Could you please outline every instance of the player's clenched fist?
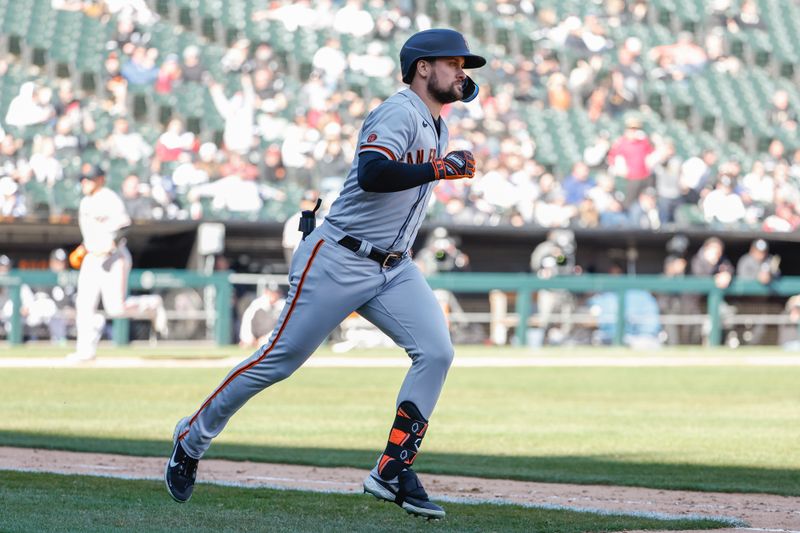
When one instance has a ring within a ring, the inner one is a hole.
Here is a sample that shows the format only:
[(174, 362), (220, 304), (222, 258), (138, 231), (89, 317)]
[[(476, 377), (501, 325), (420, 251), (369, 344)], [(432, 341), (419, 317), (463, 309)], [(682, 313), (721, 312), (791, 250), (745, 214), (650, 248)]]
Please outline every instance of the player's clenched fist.
[(473, 155), (470, 151), (463, 150), (459, 151), (450, 151), (444, 158), (434, 159), (432, 162), (437, 180), (444, 179), (455, 179), (470, 178), (474, 177), (475, 171), (475, 160)]

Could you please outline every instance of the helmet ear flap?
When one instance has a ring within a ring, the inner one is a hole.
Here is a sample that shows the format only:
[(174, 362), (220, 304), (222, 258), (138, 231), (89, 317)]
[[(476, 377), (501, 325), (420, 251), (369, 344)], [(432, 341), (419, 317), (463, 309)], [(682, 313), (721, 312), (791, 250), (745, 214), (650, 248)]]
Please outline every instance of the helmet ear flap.
[(462, 84), (462, 88), (463, 96), (461, 100), (464, 102), (469, 102), (473, 100), (478, 96), (479, 92), (479, 87), (476, 82), (467, 76)]

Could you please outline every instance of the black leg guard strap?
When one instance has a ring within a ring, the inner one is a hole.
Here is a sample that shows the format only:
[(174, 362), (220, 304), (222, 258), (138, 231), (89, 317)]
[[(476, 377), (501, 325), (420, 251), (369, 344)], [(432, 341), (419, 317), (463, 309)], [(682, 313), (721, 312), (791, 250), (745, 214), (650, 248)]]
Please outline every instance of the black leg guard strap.
[(417, 408), (413, 403), (406, 401), (399, 406), (386, 448), (379, 462), (378, 471), (382, 478), (389, 480), (393, 478), (406, 468), (410, 467), (413, 463), (429, 424), (422, 416)]

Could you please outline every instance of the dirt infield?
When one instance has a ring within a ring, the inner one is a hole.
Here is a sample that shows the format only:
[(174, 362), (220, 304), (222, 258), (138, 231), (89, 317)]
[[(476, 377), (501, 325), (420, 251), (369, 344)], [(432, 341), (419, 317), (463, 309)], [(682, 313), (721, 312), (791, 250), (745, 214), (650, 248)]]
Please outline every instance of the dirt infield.
[[(707, 516), (728, 518), (740, 523), (741, 527), (724, 531), (768, 531), (800, 533), (800, 498), (760, 494), (737, 494), (679, 491), (611, 486), (554, 484), (423, 474), (422, 479), (434, 498), (453, 501), (512, 503), (532, 506), (675, 516)], [(217, 460), (209, 459), (201, 462), (198, 477), (199, 482), (252, 487), (265, 487), (330, 492), (361, 492), (361, 483), (366, 471), (350, 468), (327, 468)], [(0, 470), (17, 470), (68, 474), (95, 475), (134, 479), (162, 479), (165, 458), (157, 458), (0, 447)]]

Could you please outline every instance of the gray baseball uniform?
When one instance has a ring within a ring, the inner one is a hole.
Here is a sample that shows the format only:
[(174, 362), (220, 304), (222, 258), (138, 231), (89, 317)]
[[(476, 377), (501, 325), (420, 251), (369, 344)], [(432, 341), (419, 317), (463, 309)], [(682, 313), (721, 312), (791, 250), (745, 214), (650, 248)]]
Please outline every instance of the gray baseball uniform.
[[(412, 363), (397, 398), (397, 406), (407, 400), (417, 406), (422, 416), (429, 418), (437, 401), (453, 357), (453, 349), (445, 319), (433, 293), (408, 253), (423, 220), (434, 182), (397, 192), (377, 193), (364, 191), (358, 183), (358, 158), (357, 154), (342, 190), (325, 221), (302, 242), (292, 259), (286, 304), (270, 340), (249, 358), (233, 369), (188, 421), (179, 436), (187, 453), (194, 458), (200, 458), (234, 413), (257, 393), (290, 375), (302, 365), (340, 322), (355, 310), (383, 331), (408, 353)], [(360, 132), (358, 153), (378, 152), (395, 161), (424, 163), (444, 155), (448, 142), (448, 133), (443, 120), (438, 133), (430, 112), (424, 102), (410, 89), (392, 96), (369, 114)], [(398, 253), (386, 269), (374, 259), (376, 251)]]

